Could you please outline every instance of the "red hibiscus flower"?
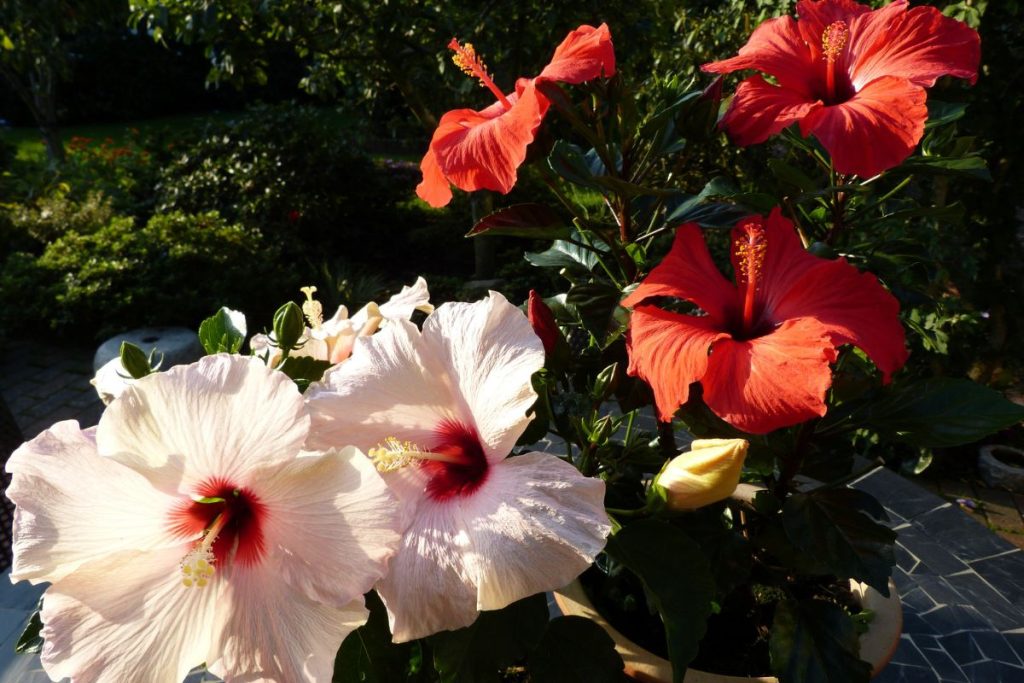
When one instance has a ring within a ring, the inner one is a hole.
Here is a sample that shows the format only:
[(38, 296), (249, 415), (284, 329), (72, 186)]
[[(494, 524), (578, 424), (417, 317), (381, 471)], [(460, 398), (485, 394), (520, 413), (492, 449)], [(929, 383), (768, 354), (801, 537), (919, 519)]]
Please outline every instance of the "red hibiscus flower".
[(605, 23), (596, 28), (585, 25), (571, 32), (556, 50), (551, 61), (536, 79), (519, 78), (514, 93), (506, 95), (497, 87), (471, 44), (461, 45), (453, 38), (449, 46), (455, 53), (452, 60), (466, 73), (475, 77), (495, 95), (497, 102), (483, 110), (457, 109), (443, 115), (421, 163), (423, 180), (417, 187), (417, 194), (432, 206), (441, 208), (452, 199), (450, 184), (466, 191), (486, 189), (507, 193), (515, 185), (518, 167), (525, 159), (526, 151), (551, 103), (537, 89), (538, 82), (549, 81), (577, 84), (603, 75), (611, 77), (615, 72), (615, 58), (609, 30)]
[[(859, 272), (841, 258), (834, 261), (813, 256), (803, 249), (791, 222), (776, 209), (765, 219), (757, 215), (742, 220), (732, 232), (732, 261), (737, 281), (735, 285), (716, 270), (697, 224), (681, 225), (670, 253), (622, 304), (633, 309), (629, 342), (630, 374), (642, 377), (653, 387), (660, 420), (669, 421), (677, 408), (688, 400), (691, 383), (700, 382), (707, 406), (728, 423), (749, 433), (761, 434), (826, 414), (825, 394), (831, 383), (830, 363), (837, 359), (837, 346), (850, 343), (862, 349), (882, 371), (884, 382), (903, 365), (908, 355), (897, 302), (871, 274)], [(646, 302), (654, 297), (670, 297), (690, 302), (700, 308), (699, 314), (679, 314)]]
[(899, 164), (912, 152), (922, 136), (927, 116), (925, 89), (945, 74), (975, 82), (980, 58), (980, 38), (974, 30), (926, 5), (909, 9), (906, 0), (897, 0), (875, 11), (851, 0), (801, 0), (797, 5), (799, 21), (787, 16), (762, 22), (736, 57), (702, 66), (706, 72), (723, 73), (752, 68), (774, 77), (776, 86), (757, 74), (741, 83), (721, 124), (739, 146), (760, 143), (797, 121), (804, 136), (813, 133), (830, 154), (837, 172), (870, 177)]

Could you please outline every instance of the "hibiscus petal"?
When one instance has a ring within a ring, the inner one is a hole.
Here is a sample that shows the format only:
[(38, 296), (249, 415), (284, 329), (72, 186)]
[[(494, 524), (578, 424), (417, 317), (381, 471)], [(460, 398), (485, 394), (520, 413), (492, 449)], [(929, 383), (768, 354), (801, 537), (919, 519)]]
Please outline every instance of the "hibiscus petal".
[[(790, 316), (782, 316), (776, 309), (780, 299), (789, 295), (790, 291), (809, 269), (825, 261), (809, 253), (804, 247), (792, 222), (782, 214), (780, 207), (774, 207), (766, 219), (759, 216), (751, 216), (740, 221), (733, 232), (733, 239), (749, 224), (762, 225), (765, 232), (765, 248), (762, 265), (759, 270), (755, 295), (755, 310), (762, 313), (769, 321), (780, 322)], [(734, 268), (738, 268), (736, 260), (737, 255), (732, 253)]]
[(386, 562), (397, 550), (403, 529), (402, 509), (368, 458), (353, 447), (299, 458), (279, 466), (254, 472), (249, 486), (259, 498), (264, 509), (263, 533), (271, 554), (280, 557), (280, 577), (309, 599), (341, 608), (367, 592), (386, 572)]
[(109, 406), (101, 418), (95, 435), (99, 453), (106, 455), (126, 453), (157, 468), (167, 463), (172, 456), (185, 456), (187, 468), (184, 476), (192, 482), (215, 476), (228, 481), (244, 478), (245, 472), (254, 467), (295, 458), (307, 435), (309, 422), (301, 395), (291, 380), (282, 373), (270, 370), (259, 359), (219, 354), (206, 357), (191, 365), (175, 367), (166, 372), (152, 374), (138, 381)]
[(673, 244), (669, 252), (632, 293), (621, 302), (622, 307), (632, 308), (653, 297), (672, 297), (694, 303), (716, 320), (724, 320), (736, 306), (736, 287), (722, 275), (712, 260), (700, 228), (697, 224), (687, 223), (677, 228)]
[(14, 476), (5, 494), (15, 503), (12, 581), (59, 581), (82, 565), (94, 561), (104, 561), (120, 550), (141, 550), (180, 545), (182, 540), (169, 534), (167, 518), (177, 501), (172, 497), (159, 492), (146, 477), (115, 460), (98, 456), (93, 430), (81, 431), (75, 421), (59, 422), (11, 454), (5, 469)]
[(440, 631), (469, 626), (478, 616), (476, 587), (465, 561), (465, 555), (471, 551), (471, 540), (463, 518), (458, 513), (461, 498), (453, 502), (440, 502), (430, 499), (424, 499), (403, 539), (401, 548), (391, 564), (389, 573), (376, 587), (387, 608), (393, 641), (399, 643), (427, 636)]
[(852, 24), (850, 52), (855, 56), (851, 72), (854, 86), (859, 89), (877, 78), (891, 76), (903, 78), (918, 86), (931, 87), (940, 76), (949, 75), (969, 80), (970, 84), (975, 84), (980, 57), (980, 35), (964, 23), (945, 16), (935, 7), (923, 6), (908, 9), (906, 0), (898, 0), (879, 9), (861, 16)]
[(221, 583), (217, 581), (203, 588), (186, 588), (182, 584), (178, 563), (187, 551), (187, 546), (147, 553), (133, 552), (112, 553), (102, 560), (88, 564), (51, 586), (45, 594), (42, 611), (44, 645), (41, 655), (42, 666), (54, 681), (68, 678), (84, 683), (95, 681), (145, 681), (155, 683), (179, 683), (191, 669), (208, 660), (214, 635), (214, 609), (220, 598)]
[(797, 8), (799, 33), (810, 49), (810, 60), (817, 61), (822, 58), (822, 51), (823, 35), (826, 28), (834, 22), (843, 21), (850, 27), (857, 18), (871, 12), (869, 7), (853, 0), (800, 0), (797, 4)]
[(684, 315), (645, 305), (635, 308), (632, 315), (628, 348), (630, 361), (628, 374), (640, 377), (653, 387), (659, 418), (663, 421), (669, 421), (677, 408), (688, 400), (690, 383), (701, 380), (708, 368), (708, 353), (713, 343), (730, 338), (716, 322), (708, 318)]
[(556, 49), (551, 61), (542, 71), (538, 79), (577, 84), (603, 76), (610, 77), (615, 74), (615, 55), (609, 29), (606, 23), (596, 28), (588, 25), (583, 25), (571, 32)]
[(456, 398), (467, 407), (461, 421), (475, 425), (489, 460), (493, 462), (506, 457), (531, 420), (526, 413), (538, 397), (532, 387), (531, 376), (545, 365), (543, 344), (530, 325), (526, 316), (501, 295), (492, 291), (487, 299), (473, 303), (448, 303), (438, 308), (423, 325), (422, 347), (424, 356), (431, 356), (432, 365), (441, 371), (435, 377), (449, 376), (453, 382)]
[(445, 206), (452, 200), (452, 194), (449, 181), (439, 167), (433, 148), (434, 141), (438, 138), (441, 128), (437, 128), (431, 141), (431, 146), (427, 151), (421, 162), (422, 181), (416, 186), (416, 194), (431, 206), (437, 208)]
[(414, 284), (410, 286), (403, 286), (400, 292), (394, 295), (386, 302), (379, 307), (381, 313), (385, 319), (407, 319), (411, 317), (414, 311), (418, 310), (428, 314), (434, 310), (434, 306), (429, 301), (430, 296), (426, 280), (422, 277), (418, 277)]
[(477, 587), (477, 608), (481, 610), (499, 609), (530, 595), (563, 587), (585, 570), (603, 548), (611, 527), (604, 506), (605, 485), (600, 479), (585, 477), (573, 466), (550, 454), (534, 452), (508, 459), (493, 468), (487, 481), (478, 492), (457, 509), (469, 534), (472, 551), (466, 558)]
[[(479, 112), (468, 109), (449, 111), (442, 118), (430, 146), (442, 174), (455, 186), (466, 191), (485, 189), (508, 193), (516, 183), (517, 169), (525, 159), (527, 147), (532, 141), (549, 105), (549, 101), (539, 93), (532, 81), (517, 84), (517, 94), (509, 97), (512, 107), (507, 110), (499, 103)], [(437, 196), (435, 188), (427, 196)], [(435, 187), (436, 176), (430, 186)]]
[(223, 600), (217, 609), (218, 637), (214, 651), (220, 658), (209, 662), (209, 671), (228, 680), (285, 682), (304, 681), (328, 682), (332, 680), (336, 652), (347, 635), (366, 622), (368, 615), (361, 597), (340, 608), (313, 602), (281, 580), (273, 567), (261, 566), (257, 568), (235, 568), (227, 581)]
[(775, 313), (782, 318), (811, 317), (827, 328), (833, 345), (853, 344), (859, 347), (872, 359), (882, 372), (884, 381), (888, 382), (890, 375), (902, 367), (908, 356), (903, 328), (899, 318), (899, 303), (878, 281), (873, 274), (860, 272), (841, 258), (835, 261), (821, 260), (814, 266), (806, 270), (803, 275), (776, 304)]
[(811, 82), (821, 70), (800, 33), (797, 23), (792, 17), (785, 16), (763, 21), (753, 32), (748, 41), (739, 51), (737, 56), (703, 65), (701, 69), (706, 72), (723, 74), (745, 69), (754, 69), (774, 76), (783, 88), (794, 91), (794, 95), (806, 100), (813, 99)]
[(769, 334), (750, 340), (723, 339), (714, 345), (705, 375), (701, 380), (704, 401), (713, 412), (733, 426), (751, 434), (763, 434), (825, 414), (827, 408), (823, 398), (831, 383), (830, 363), (835, 361), (836, 355), (827, 328), (809, 317), (787, 321)]
[(805, 95), (799, 91), (769, 84), (758, 74), (743, 81), (738, 88), (728, 109), (719, 124), (736, 144), (743, 146), (761, 143), (796, 122), (821, 109), (823, 103), (811, 95)]
[(923, 133), (927, 117), (926, 96), (924, 89), (901, 78), (886, 76), (873, 81), (860, 90), (852, 99), (838, 105), (818, 108), (800, 122), (804, 136), (812, 132), (831, 155), (835, 169), (840, 173), (856, 175), (867, 178), (899, 165), (915, 148)]

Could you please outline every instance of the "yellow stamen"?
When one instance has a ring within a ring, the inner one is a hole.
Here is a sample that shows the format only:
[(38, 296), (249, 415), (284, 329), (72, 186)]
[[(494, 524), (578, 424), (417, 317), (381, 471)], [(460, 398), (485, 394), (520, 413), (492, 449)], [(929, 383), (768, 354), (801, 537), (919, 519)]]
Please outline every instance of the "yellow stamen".
[(318, 290), (315, 286), (301, 287), (301, 291), (306, 295), (306, 300), (302, 305), (302, 310), (308, 322), (313, 329), (319, 329), (323, 322), (323, 313), (322, 304), (314, 299), (312, 295)]
[(511, 108), (511, 103), (504, 94), (496, 85), (488, 73), (485, 63), (476, 52), (474, 47), (470, 42), (460, 46), (456, 38), (452, 38), (448, 46), (455, 53), (452, 58), (453, 62), (466, 74), (477, 78), (482, 86), (487, 87), (497, 98), (507, 110)]
[(739, 235), (735, 241), (734, 248), (735, 259), (738, 271), (736, 280), (745, 287), (744, 297), (743, 322), (745, 329), (750, 330), (753, 324), (754, 314), (754, 302), (758, 281), (762, 270), (767, 248), (767, 242), (764, 227), (755, 223), (750, 223), (741, 227)]
[(822, 37), (822, 46), (823, 54), (827, 62), (826, 69), (826, 86), (828, 95), (831, 100), (836, 97), (835, 76), (835, 63), (849, 38), (849, 30), (846, 23), (842, 21), (836, 21), (825, 28)]
[(407, 466), (417, 460), (429, 460), (445, 462), (452, 464), (463, 464), (463, 460), (443, 453), (438, 453), (422, 449), (417, 445), (409, 441), (401, 441), (390, 435), (380, 444), (376, 447), (369, 449), (368, 454), (378, 471), (384, 473), (394, 472)]
[(202, 587), (206, 586), (215, 574), (215, 558), (212, 547), (218, 535), (228, 521), (227, 515), (220, 513), (204, 534), (203, 538), (196, 545), (182, 560), (180, 564), (180, 569), (182, 576), (182, 585), (188, 588), (195, 586)]

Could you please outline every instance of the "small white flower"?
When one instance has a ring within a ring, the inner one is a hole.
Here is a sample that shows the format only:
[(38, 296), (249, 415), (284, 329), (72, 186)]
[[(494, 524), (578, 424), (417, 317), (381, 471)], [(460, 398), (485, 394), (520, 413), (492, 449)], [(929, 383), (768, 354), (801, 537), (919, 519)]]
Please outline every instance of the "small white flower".
[(60, 422), (14, 452), (6, 468), (14, 476), (6, 494), (15, 502), (13, 581), (51, 582), (43, 602), (43, 667), (53, 680), (177, 683), (194, 667), (205, 662), (213, 673), (233, 681), (330, 681), (336, 652), (345, 636), (367, 619), (361, 595), (383, 576), (400, 539), (402, 509), (368, 459), (353, 448), (315, 452), (301, 451), (310, 423), (300, 394), (289, 379), (256, 359), (222, 354), (140, 379), (108, 407), (97, 428), (82, 431), (74, 421)]
[(604, 482), (582, 476), (573, 466), (552, 455), (537, 452), (507, 457), (530, 421), (526, 413), (536, 399), (530, 377), (545, 363), (542, 345), (523, 313), (493, 291), (488, 299), (473, 304), (451, 303), (439, 307), (424, 323), (422, 334), (413, 324), (399, 319), (372, 337), (359, 339), (350, 360), (328, 371), (323, 384), (313, 386), (308, 393), (313, 425), (309, 444), (320, 449), (349, 440), (368, 452), (407, 508), (412, 521), (389, 573), (376, 587), (388, 609), (394, 641), (400, 642), (471, 624), (482, 610), (495, 610), (533, 594), (562, 587), (584, 570), (601, 550), (611, 529), (603, 504)]

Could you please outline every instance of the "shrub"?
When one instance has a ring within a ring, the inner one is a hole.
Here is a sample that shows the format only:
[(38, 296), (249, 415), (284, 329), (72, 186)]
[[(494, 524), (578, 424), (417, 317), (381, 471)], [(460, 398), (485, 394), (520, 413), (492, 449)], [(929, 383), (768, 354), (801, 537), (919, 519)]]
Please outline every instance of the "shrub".
[(276, 269), (277, 248), (260, 233), (226, 221), (215, 212), (194, 215), (178, 212), (153, 217), (140, 229), (132, 217), (116, 217), (90, 235), (69, 232), (48, 245), (39, 257), (20, 251), (7, 258), (0, 281), (0, 322), (18, 331), (39, 324), (58, 332), (102, 337), (121, 329), (154, 324), (178, 324), (193, 326), (221, 305), (237, 307), (268, 318), (280, 293), (298, 286), (289, 273)]

